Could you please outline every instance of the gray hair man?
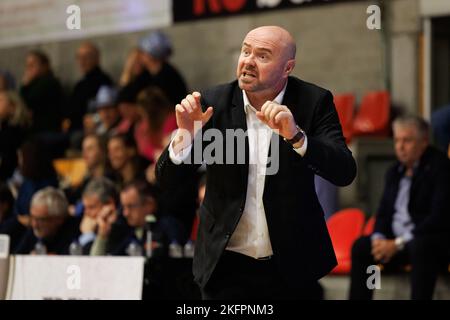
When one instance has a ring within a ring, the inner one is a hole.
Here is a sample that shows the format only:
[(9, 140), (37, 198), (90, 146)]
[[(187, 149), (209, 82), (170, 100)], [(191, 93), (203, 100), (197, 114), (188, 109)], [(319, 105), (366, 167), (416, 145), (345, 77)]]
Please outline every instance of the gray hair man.
[(367, 287), (367, 270), (368, 266), (382, 263), (386, 269), (396, 269), (407, 264), (411, 264), (411, 299), (432, 299), (437, 276), (441, 263), (446, 266), (450, 241), (450, 207), (448, 199), (450, 198), (450, 162), (444, 153), (429, 145), (429, 124), (420, 117), (407, 115), (396, 119), (393, 123), (394, 143), (395, 153), (398, 161), (386, 172), (384, 192), (376, 216), (376, 220), (373, 235), (362, 237), (354, 243), (352, 251), (352, 262), (350, 299), (372, 299), (373, 291)]
[(35, 245), (39, 243), (46, 247), (46, 252), (54, 254), (67, 254), (71, 242), (78, 237), (79, 231), (79, 219), (72, 217), (68, 214), (68, 202), (63, 192), (53, 187), (47, 187), (34, 194), (31, 201), (30, 213), (31, 219), (31, 230), (28, 231), (18, 246), (15, 252), (20, 254), (34, 253)]
[(91, 246), (96, 237), (97, 229), (98, 228), (97, 221), (100, 214), (105, 211), (115, 211), (118, 195), (116, 187), (112, 181), (104, 177), (98, 177), (100, 178), (95, 178), (90, 181), (85, 188), (82, 195), (82, 201), (84, 208), (84, 213), (80, 227), (81, 234), (79, 238), (79, 242), (83, 248), (83, 252), (89, 252)]

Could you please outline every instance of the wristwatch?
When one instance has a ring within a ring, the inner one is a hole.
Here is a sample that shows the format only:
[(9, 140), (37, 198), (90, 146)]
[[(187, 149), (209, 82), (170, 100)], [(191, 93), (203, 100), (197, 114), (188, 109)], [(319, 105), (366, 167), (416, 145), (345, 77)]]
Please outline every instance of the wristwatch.
[(292, 139), (288, 139), (284, 138), (285, 141), (292, 145), (293, 145), (299, 141), (305, 136), (305, 133), (297, 124), (296, 127), (298, 130), (298, 131)]
[(396, 237), (398, 238), (395, 238), (395, 244), (396, 246), (399, 251), (403, 250), (404, 246), (405, 246), (405, 242), (404, 238), (400, 237)]

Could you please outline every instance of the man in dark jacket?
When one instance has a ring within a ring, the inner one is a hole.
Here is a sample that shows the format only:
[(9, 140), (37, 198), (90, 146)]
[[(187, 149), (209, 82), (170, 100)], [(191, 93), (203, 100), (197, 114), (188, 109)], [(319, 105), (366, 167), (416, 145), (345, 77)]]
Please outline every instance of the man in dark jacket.
[(44, 53), (37, 50), (29, 52), (26, 58), (26, 63), (25, 72), (23, 78), (23, 83), (20, 89), (20, 93), (26, 105), (32, 113), (32, 125), (31, 129), (35, 133), (51, 132), (53, 133), (61, 131), (62, 110), (63, 98), (62, 88), (60, 82), (53, 74), (48, 56)]
[(173, 66), (168, 61), (173, 52), (171, 41), (164, 33), (156, 31), (144, 37), (140, 40), (139, 47), (141, 53), (139, 57), (140, 61), (144, 67), (144, 71), (133, 81), (129, 84), (133, 87), (135, 87), (138, 92), (149, 86), (156, 86), (162, 90), (173, 105), (179, 102), (187, 93), (187, 87), (184, 79), (178, 70)]
[(183, 245), (187, 237), (187, 232), (178, 220), (160, 211), (158, 197), (159, 199), (159, 192), (157, 188), (144, 180), (135, 180), (125, 185), (120, 194), (120, 198), (123, 215), (118, 215), (116, 210), (111, 206), (109, 212), (106, 207), (102, 209), (97, 218), (98, 230), (97, 236), (91, 248), (90, 255), (144, 255), (145, 251), (147, 236), (147, 220), (150, 216), (154, 218), (155, 224), (152, 228), (152, 242), (157, 256), (165, 255), (169, 244), (174, 241)]
[(200, 220), (193, 264), (194, 275), (205, 299), (268, 298), (311, 298), (311, 288), (337, 264), (321, 207), (314, 189), (314, 173), (339, 186), (350, 185), (356, 174), (355, 162), (345, 143), (331, 92), (290, 75), (295, 65), (296, 44), (292, 36), (281, 27), (265, 26), (250, 31), (244, 39), (237, 67), (237, 81), (212, 88), (203, 92), (190, 94), (175, 107), (179, 130), (157, 162), (156, 174), (164, 189), (190, 177), (205, 159), (207, 172), (206, 195), (200, 209)]
[(405, 116), (396, 119), (393, 124), (395, 150), (398, 161), (387, 171), (384, 191), (376, 217), (376, 221), (373, 234), (359, 239), (353, 244), (350, 299), (371, 299), (373, 292), (366, 284), (368, 276), (367, 267), (381, 262), (388, 269), (393, 269), (406, 264), (412, 264), (411, 277), (411, 299), (431, 299), (440, 265), (447, 262), (450, 242), (450, 162), (444, 154), (429, 145), (429, 126), (423, 119), (413, 116)]
[(83, 116), (87, 113), (89, 101), (95, 98), (100, 87), (103, 85), (112, 86), (112, 81), (110, 76), (103, 71), (100, 66), (100, 53), (97, 47), (89, 42), (83, 42), (77, 50), (76, 58), (81, 72), (83, 76), (76, 84), (71, 95), (68, 113), (71, 124), (70, 128), (72, 131), (81, 130), (83, 127)]
[(79, 219), (69, 216), (68, 211), (68, 203), (64, 195), (61, 191), (51, 187), (47, 187), (37, 192), (33, 197), (31, 203), (30, 215), (31, 219), (31, 229), (24, 236), (14, 252), (17, 254), (50, 254), (65, 255), (69, 254), (69, 248), (72, 242), (77, 239), (80, 233), (79, 228)]

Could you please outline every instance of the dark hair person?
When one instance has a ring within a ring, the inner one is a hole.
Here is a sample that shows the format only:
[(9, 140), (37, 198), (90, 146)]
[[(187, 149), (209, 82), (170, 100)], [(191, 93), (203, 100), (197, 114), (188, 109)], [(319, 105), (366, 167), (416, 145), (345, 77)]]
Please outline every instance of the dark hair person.
[(141, 115), (141, 119), (135, 129), (134, 135), (138, 147), (139, 153), (151, 161), (154, 161), (159, 155), (164, 147), (164, 146), (169, 140), (172, 132), (177, 128), (176, 119), (173, 106), (161, 89), (154, 87), (148, 87), (140, 92), (138, 96), (137, 101)]
[(30, 202), (34, 193), (39, 190), (48, 186), (58, 187), (57, 175), (51, 159), (50, 154), (45, 146), (40, 139), (33, 138), (26, 141), (20, 148), (18, 153), (19, 163), (19, 169), (23, 177), (23, 182), (19, 187), (17, 199), (15, 206), (15, 212), (18, 214), (29, 214)]

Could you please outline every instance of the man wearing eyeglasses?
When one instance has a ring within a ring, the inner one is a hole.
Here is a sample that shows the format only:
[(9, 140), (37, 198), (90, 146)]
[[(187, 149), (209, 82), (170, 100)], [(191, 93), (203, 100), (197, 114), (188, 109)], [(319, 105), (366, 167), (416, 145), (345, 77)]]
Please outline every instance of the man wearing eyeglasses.
[[(156, 223), (153, 229), (153, 237), (155, 249), (158, 245), (162, 248), (173, 240), (183, 244), (187, 234), (178, 220), (166, 215), (160, 215), (162, 211), (158, 204), (158, 191), (154, 186), (145, 181), (134, 181), (125, 186), (120, 194), (120, 199), (122, 210), (122, 215), (119, 215), (116, 210), (102, 210), (97, 219), (98, 230), (96, 239), (90, 251), (90, 255), (143, 255), (146, 241), (146, 235), (145, 228), (147, 216), (155, 216)], [(134, 252), (130, 252), (130, 248), (134, 245)]]
[(79, 219), (69, 216), (68, 211), (68, 203), (66, 197), (61, 191), (50, 186), (39, 191), (33, 196), (30, 209), (31, 225), (32, 228), (25, 234), (18, 246), (15, 253), (20, 254), (37, 254), (35, 248), (38, 243), (45, 248), (45, 253), (49, 254), (64, 255), (68, 254), (70, 245), (79, 235)]

